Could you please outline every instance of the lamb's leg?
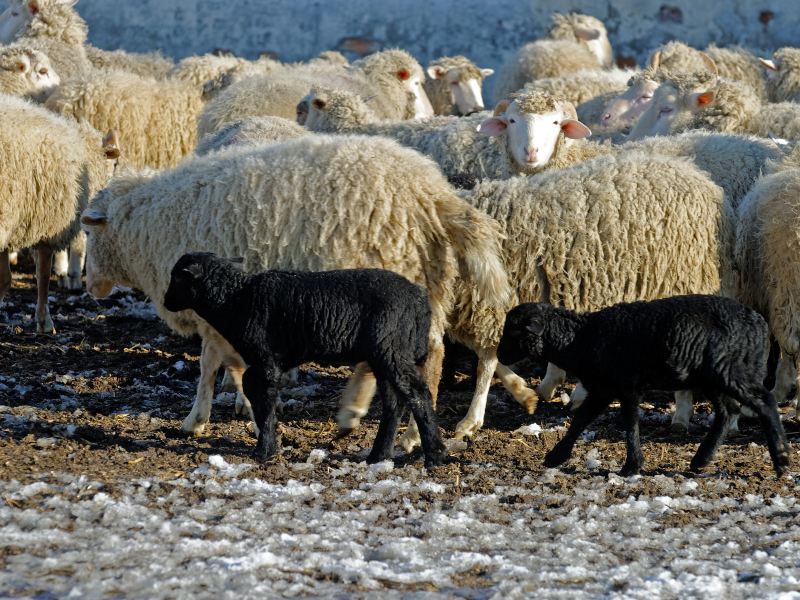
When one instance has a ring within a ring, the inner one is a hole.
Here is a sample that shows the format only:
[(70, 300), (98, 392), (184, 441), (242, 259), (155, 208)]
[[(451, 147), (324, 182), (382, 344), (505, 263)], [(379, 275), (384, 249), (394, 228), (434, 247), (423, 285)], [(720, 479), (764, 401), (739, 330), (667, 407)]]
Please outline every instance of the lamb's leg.
[(382, 411), (377, 434), (371, 451), (366, 460), (367, 464), (371, 464), (392, 458), (395, 438), (400, 420), (400, 411), (395, 389), (384, 379), (378, 385), (382, 403)]
[[(781, 403), (790, 398), (791, 391), (793, 387), (798, 385), (798, 371), (796, 367), (797, 361), (795, 357), (790, 355), (782, 350), (776, 372), (776, 380), (773, 388), (772, 393), (778, 403)], [(797, 398), (800, 399), (800, 393)]]
[(636, 474), (640, 472), (643, 461), (643, 456), (640, 445), (639, 424), (639, 399), (637, 395), (624, 395), (620, 400), (622, 417), (625, 428), (626, 448), (626, 460), (619, 473), (622, 476), (628, 476)]
[(495, 373), (500, 379), (504, 387), (512, 394), (514, 398), (521, 406), (527, 410), (528, 414), (534, 414), (538, 404), (538, 396), (535, 391), (528, 387), (524, 379), (516, 374), (508, 367), (498, 362)]
[(726, 400), (717, 393), (707, 393), (707, 396), (711, 399), (715, 413), (714, 420), (706, 436), (701, 443), (697, 451), (690, 464), (690, 470), (695, 471), (699, 471), (710, 463), (717, 450), (724, 440), (725, 435), (729, 427), (730, 414), (726, 405)]
[(356, 364), (353, 375), (349, 379), (341, 399), (337, 416), (337, 423), (342, 434), (346, 434), (359, 425), (361, 420), (367, 413), (376, 389), (376, 379), (369, 366), (366, 362)]
[(542, 380), (537, 388), (537, 392), (541, 398), (548, 400), (553, 397), (556, 387), (564, 382), (566, 377), (566, 372), (555, 365), (551, 363), (548, 363), (545, 376)]
[[(441, 377), (444, 355), (444, 349), (443, 336), (432, 334), (429, 343), (429, 349), (428, 356), (421, 370), (424, 378), (429, 388), (432, 401), (432, 406), (435, 411), (437, 401), (439, 384)], [(421, 444), (420, 433), (417, 424), (413, 416), (409, 417), (409, 424), (399, 441), (404, 450), (409, 453), (417, 446)]]
[(85, 262), (86, 250), (86, 234), (81, 230), (70, 243), (69, 252), (69, 260), (67, 272), (67, 278), (65, 284), (67, 289), (74, 290), (78, 290), (82, 289), (82, 274)]
[(590, 424), (608, 407), (612, 400), (610, 396), (589, 393), (587, 398), (575, 413), (569, 428), (565, 435), (546, 456), (544, 463), (548, 468), (554, 468), (564, 463), (570, 458), (573, 447), (579, 437), (586, 427)]
[[(251, 405), (244, 393), (243, 388), (242, 379), (246, 366), (243, 361), (236, 361), (236, 364), (227, 364), (225, 373), (229, 377), (233, 389), (236, 393), (234, 412), (237, 415), (243, 415), (251, 419), (255, 423)], [(254, 433), (258, 434), (257, 428)]]
[(774, 398), (763, 386), (753, 386), (749, 388), (732, 385), (723, 390), (742, 405), (752, 409), (758, 416), (767, 441), (769, 451), (775, 471), (779, 476), (789, 469), (791, 449), (787, 441)]
[(50, 247), (40, 246), (36, 251), (38, 258), (36, 265), (37, 291), (37, 303), (35, 313), (36, 328), (38, 333), (55, 333), (54, 325), (49, 312), (48, 297), (51, 268), (52, 268), (53, 251)]
[(671, 422), (671, 432), (678, 434), (686, 434), (689, 429), (690, 420), (693, 413), (693, 395), (691, 391), (687, 390), (681, 390), (674, 393), (675, 403), (675, 410)]
[(68, 249), (64, 249), (58, 251), (53, 254), (53, 272), (57, 279), (57, 283), (59, 287), (66, 287), (68, 277), (69, 259)]
[(5, 250), (5, 251), (0, 252), (0, 304), (12, 285), (12, 277), (10, 267), (9, 251)]
[(487, 398), (493, 376), (498, 364), (496, 355), (494, 351), (480, 351), (478, 355), (478, 362), (475, 380), (475, 391), (467, 415), (457, 424), (454, 436), (457, 440), (474, 436), (483, 425), (486, 407)]
[(200, 361), (200, 376), (198, 382), (195, 400), (191, 411), (182, 424), (182, 431), (196, 435), (201, 434), (209, 421), (212, 401), (214, 396), (214, 386), (216, 374), (222, 362), (222, 357), (216, 344), (208, 338), (204, 336), (202, 341)]
[(255, 452), (256, 457), (260, 460), (265, 460), (276, 454), (278, 450), (276, 409), (276, 396), (274, 386), (275, 370), (269, 367), (251, 366), (244, 372), (243, 381), (244, 392), (250, 400), (259, 434)]

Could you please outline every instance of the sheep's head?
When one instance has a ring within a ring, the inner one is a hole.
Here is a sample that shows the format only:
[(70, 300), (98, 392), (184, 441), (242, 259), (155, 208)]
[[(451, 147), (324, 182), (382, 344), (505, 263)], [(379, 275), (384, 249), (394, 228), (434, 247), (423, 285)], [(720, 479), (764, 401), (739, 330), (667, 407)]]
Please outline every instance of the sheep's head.
[(12, 45), (0, 49), (0, 92), (14, 95), (27, 96), (36, 99), (43, 98), (59, 83), (59, 79), (51, 69), (49, 61), (45, 55), (41, 53), (28, 48)]
[[(305, 125), (308, 130), (319, 132), (340, 132), (359, 126), (375, 122), (377, 119), (367, 105), (365, 100), (353, 92), (342, 90), (336, 90), (316, 85), (301, 101), (307, 113)], [(298, 104), (298, 114), (301, 109)]]
[(658, 87), (648, 108), (642, 115), (630, 134), (632, 140), (640, 139), (647, 136), (664, 135), (685, 129), (701, 111), (706, 110), (717, 101), (718, 76), (707, 71), (686, 75), (672, 75)]
[(423, 86), (424, 74), (420, 65), (413, 57), (404, 50), (393, 49), (379, 52), (358, 61), (354, 64), (361, 67), (368, 77), (392, 82), (401, 86), (409, 94), (410, 104), (408, 113), (416, 119), (426, 118), (433, 116), (434, 112)]
[(85, 23), (72, 8), (79, 0), (10, 0), (8, 8), (0, 16), (0, 43), (9, 43), (24, 35), (34, 35), (40, 32), (51, 37), (57, 37), (65, 41), (78, 44), (85, 43), (87, 28)]
[(500, 342), (497, 351), (498, 360), (505, 364), (513, 364), (525, 358), (530, 358), (534, 360), (541, 358), (544, 347), (544, 334), (548, 315), (543, 311), (544, 306), (537, 303), (525, 303), (515, 307), (507, 314)]
[(495, 116), (483, 121), (477, 128), (480, 133), (491, 136), (506, 136), (506, 142), (509, 153), (519, 169), (524, 172), (532, 172), (546, 166), (556, 153), (558, 145), (589, 136), (591, 132), (587, 126), (577, 120), (574, 105), (562, 98), (556, 97), (544, 92), (525, 92), (514, 97), (512, 101), (503, 101), (495, 109)]
[(219, 287), (227, 288), (231, 282), (231, 278), (241, 269), (242, 259), (225, 260), (209, 252), (193, 252), (182, 255), (171, 270), (169, 285), (164, 297), (164, 307), (171, 312), (198, 308), (199, 304), (209, 299), (213, 300), (213, 292)]
[(480, 69), (466, 57), (460, 56), (444, 57), (431, 63), (427, 70), (427, 74), (432, 80), (441, 82), (445, 87), (457, 109), (459, 114), (467, 115), (484, 110), (484, 105), (482, 95), (482, 83), (484, 78), (491, 75), (495, 72), (489, 68)]
[(610, 68), (613, 63), (613, 54), (606, 29), (602, 21), (592, 16), (576, 13), (564, 15), (555, 12), (552, 17), (553, 24), (549, 32), (550, 39), (558, 39), (571, 40), (585, 45), (596, 57), (600, 66)]
[(772, 59), (758, 59), (767, 71), (767, 81), (774, 101), (778, 102), (787, 101), (796, 101), (800, 99), (800, 84), (796, 82), (797, 76), (800, 71), (800, 49), (787, 47), (778, 50), (774, 53)]

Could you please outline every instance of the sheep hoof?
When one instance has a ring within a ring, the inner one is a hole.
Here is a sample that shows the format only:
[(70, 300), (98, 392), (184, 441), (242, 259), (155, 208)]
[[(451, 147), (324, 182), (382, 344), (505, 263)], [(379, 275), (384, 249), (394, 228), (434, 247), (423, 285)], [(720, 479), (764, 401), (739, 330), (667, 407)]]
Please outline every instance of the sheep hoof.
[(347, 409), (342, 409), (337, 416), (337, 424), (340, 431), (346, 431), (349, 433), (360, 426), (360, 417), (356, 415), (351, 411)]
[(421, 441), (417, 431), (411, 433), (407, 430), (401, 437), (399, 441), (400, 445), (406, 453), (411, 453), (415, 448), (421, 444)]
[(348, 436), (353, 432), (353, 428), (342, 428), (340, 427), (335, 435), (334, 439), (337, 440), (341, 439)]
[(692, 460), (690, 464), (689, 470), (694, 473), (700, 473), (707, 464), (708, 464), (708, 460), (698, 460), (695, 456)]
[(514, 397), (522, 407), (526, 409), (529, 415), (533, 415), (537, 408), (539, 397), (535, 391), (525, 387), (524, 393), (520, 394), (521, 397)]
[(187, 417), (182, 423), (181, 429), (186, 433), (195, 436), (201, 435), (205, 428), (206, 423), (202, 423), (198, 422), (193, 418)]
[(481, 429), (483, 422), (481, 421), (477, 422), (468, 417), (461, 420), (457, 425), (454, 437), (456, 439), (472, 438)]
[(424, 463), (426, 469), (430, 469), (439, 466), (443, 465), (447, 460), (448, 454), (447, 450), (444, 445), (440, 446), (432, 451), (430, 456), (426, 455)]
[(37, 320), (36, 327), (37, 333), (50, 334), (55, 334), (56, 332), (53, 322), (50, 316), (48, 314), (45, 319), (41, 321)]
[(541, 383), (536, 387), (536, 392), (541, 399), (549, 400), (553, 397), (555, 390), (555, 385), (548, 385)]
[(545, 457), (544, 464), (547, 468), (555, 468), (563, 464), (569, 459), (571, 452), (556, 445)]
[(256, 447), (254, 454), (257, 461), (263, 462), (267, 462), (277, 454), (278, 448), (276, 443), (268, 444), (263, 444), (259, 442)]
[(81, 275), (70, 275), (66, 278), (64, 287), (69, 290), (76, 291), (83, 289), (83, 283)]
[(625, 463), (619, 472), (619, 476), (626, 477), (635, 475), (639, 475), (641, 467), (637, 464), (633, 464)]
[(688, 424), (681, 422), (672, 422), (670, 428), (671, 433), (678, 435), (686, 435), (688, 432)]
[(377, 452), (373, 449), (369, 454), (366, 459), (366, 464), (374, 464), (382, 462), (388, 460), (393, 460), (393, 454), (390, 452)]

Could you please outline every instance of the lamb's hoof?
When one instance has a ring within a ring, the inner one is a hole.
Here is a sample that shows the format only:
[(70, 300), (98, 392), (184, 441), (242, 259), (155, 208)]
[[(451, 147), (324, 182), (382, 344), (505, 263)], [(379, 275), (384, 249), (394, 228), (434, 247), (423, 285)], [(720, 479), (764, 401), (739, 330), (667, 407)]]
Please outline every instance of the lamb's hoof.
[(202, 434), (204, 430), (207, 423), (205, 422), (199, 422), (192, 418), (188, 417), (182, 422), (181, 430), (186, 433), (193, 436), (198, 436)]
[(533, 390), (529, 388), (525, 388), (520, 397), (514, 397), (522, 407), (526, 409), (529, 415), (533, 415), (537, 409), (539, 398), (538, 394)]
[(571, 452), (565, 450), (557, 445), (545, 456), (544, 465), (548, 468), (555, 468), (565, 463), (569, 459)]
[(549, 400), (553, 397), (556, 387), (555, 385), (544, 384), (542, 381), (536, 388), (536, 392), (539, 397), (545, 400)]
[(640, 474), (641, 466), (637, 464), (631, 464), (625, 463), (619, 472), (619, 476), (626, 477)]
[(254, 454), (255, 459), (261, 462), (266, 462), (273, 458), (278, 452), (277, 444), (263, 445), (260, 442), (256, 447)]
[(430, 453), (431, 454), (425, 456), (424, 464), (426, 469), (431, 469), (435, 467), (443, 465), (446, 461), (448, 457), (448, 452), (443, 444)]
[(56, 332), (53, 322), (49, 315), (42, 321), (37, 320), (36, 327), (37, 333), (46, 334), (55, 334)]
[(419, 433), (415, 430), (409, 434), (410, 426), (406, 431), (400, 438), (399, 443), (400, 445), (406, 453), (410, 453), (417, 447), (421, 444)]
[(778, 455), (774, 465), (774, 467), (776, 474), (779, 478), (789, 471), (790, 465), (790, 457), (788, 451), (781, 451)]
[(455, 439), (459, 439), (472, 438), (481, 428), (483, 424), (483, 421), (473, 421), (470, 417), (466, 417), (457, 424), (454, 436)]
[(82, 279), (80, 275), (69, 275), (65, 282), (64, 287), (69, 290), (76, 291), (83, 289), (83, 283)]
[(366, 464), (374, 464), (388, 460), (393, 460), (393, 456), (392, 452), (377, 452), (373, 449), (369, 454), (366, 459)]
[(688, 432), (688, 424), (681, 422), (672, 422), (670, 428), (671, 433), (677, 435), (686, 435)]
[(337, 424), (340, 431), (352, 431), (360, 426), (360, 417), (356, 415), (351, 411), (347, 409), (342, 409), (337, 416)]
[(334, 439), (337, 440), (344, 438), (350, 435), (353, 431), (353, 429), (347, 429), (339, 428), (336, 433)]

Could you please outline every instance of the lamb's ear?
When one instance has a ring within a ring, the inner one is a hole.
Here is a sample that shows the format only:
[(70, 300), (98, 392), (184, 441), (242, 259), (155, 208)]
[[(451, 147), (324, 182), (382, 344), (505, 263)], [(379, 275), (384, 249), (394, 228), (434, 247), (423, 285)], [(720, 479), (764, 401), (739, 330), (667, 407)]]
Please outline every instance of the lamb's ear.
[(507, 122), (505, 118), (501, 117), (493, 117), (483, 121), (476, 129), (480, 134), (492, 137), (501, 135), (505, 133), (507, 129)]
[(545, 328), (543, 319), (538, 315), (533, 317), (526, 323), (525, 328), (527, 332), (537, 336), (541, 336), (544, 332)]
[(561, 130), (567, 138), (574, 139), (580, 139), (588, 137), (592, 134), (591, 130), (584, 124), (578, 120), (574, 119), (564, 119), (561, 123)]
[(706, 92), (698, 93), (693, 95), (692, 100), (692, 106), (697, 109), (702, 109), (707, 107), (714, 103), (716, 97), (714, 91), (708, 91)]
[(203, 272), (202, 267), (194, 262), (187, 267), (182, 270), (196, 279), (202, 276)]
[(481, 73), (484, 78), (490, 76), (494, 74), (494, 69), (488, 68), (482, 68), (484, 69), (480, 69)]
[(120, 152), (118, 143), (116, 133), (113, 129), (110, 129), (103, 138), (102, 143), (104, 153), (107, 159), (115, 160), (120, 157)]
[(314, 98), (311, 103), (315, 108), (319, 110), (323, 110), (326, 108), (327, 104), (325, 100), (321, 98)]
[(574, 30), (575, 34), (577, 38), (583, 41), (590, 41), (597, 40), (601, 34), (599, 30), (592, 28), (583, 28), (579, 27)]
[(403, 81), (407, 81), (410, 77), (411, 75), (407, 68), (402, 68), (397, 71), (396, 75), (399, 80)]
[(90, 209), (83, 211), (81, 218), (81, 224), (82, 224), (88, 227), (97, 228), (105, 227), (108, 221), (108, 218), (105, 212), (95, 209)]
[(661, 62), (662, 54), (660, 50), (653, 53), (650, 59), (649, 67), (654, 71), (659, 68)]
[(778, 67), (775, 62), (771, 59), (769, 59), (760, 58), (758, 59), (760, 63), (760, 64), (769, 70), (773, 71), (777, 71)]
[(427, 73), (430, 78), (434, 80), (444, 79), (447, 73), (446, 69), (440, 66), (432, 66), (427, 68)]
[(34, 15), (39, 13), (40, 9), (40, 7), (39, 0), (28, 0), (27, 6), (30, 13)]
[(715, 75), (719, 76), (718, 68), (714, 60), (704, 52), (699, 52), (700, 56), (709, 71)]

